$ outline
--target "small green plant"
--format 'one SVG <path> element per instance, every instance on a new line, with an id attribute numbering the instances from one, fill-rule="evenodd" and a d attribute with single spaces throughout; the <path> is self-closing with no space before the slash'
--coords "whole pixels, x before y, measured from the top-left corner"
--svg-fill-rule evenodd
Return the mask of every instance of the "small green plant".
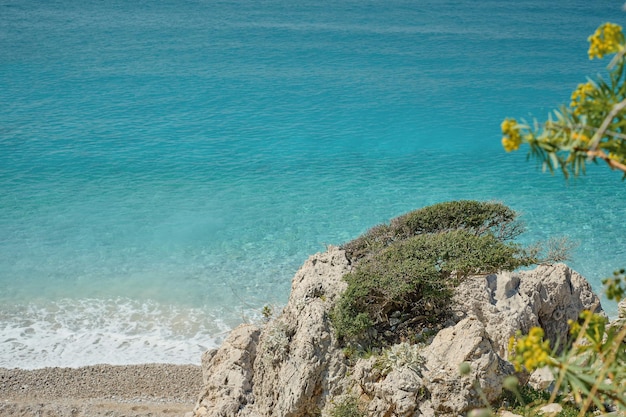
<path id="1" fill-rule="evenodd" d="M 380 348 L 368 346 L 364 347 L 357 345 L 351 344 L 347 344 L 342 350 L 345 358 L 352 364 L 356 363 L 357 359 L 368 359 L 372 357 L 376 356 L 380 354 Z"/>
<path id="2" fill-rule="evenodd" d="M 607 298 L 612 299 L 619 301 L 626 296 L 626 289 L 622 285 L 626 286 L 626 269 L 622 269 L 613 272 L 613 278 L 607 278 L 601 281 L 605 287 L 605 291 Z"/>
<path id="3" fill-rule="evenodd" d="M 511 387 L 505 385 L 506 389 L 498 403 L 494 405 L 494 408 L 505 409 L 518 415 L 526 417 L 536 417 L 540 408 L 548 404 L 550 399 L 550 393 L 542 390 L 537 390 L 527 385 L 519 386 L 516 377 Z M 576 405 L 569 402 L 563 396 L 559 396 L 556 401 L 564 408 L 561 412 L 557 414 L 557 417 L 577 417 L 580 411 Z M 592 412 L 587 412 L 584 417 L 590 417 L 594 415 Z"/>
<path id="4" fill-rule="evenodd" d="M 522 414 L 526 414 L 527 411 L 536 406 L 546 404 L 550 397 L 550 393 L 544 390 L 538 390 L 526 385 L 519 387 L 519 382 L 516 377 L 514 383 L 509 386 L 505 386 L 507 390 L 503 393 L 503 402 L 507 403 L 507 408 L 515 412 Z"/>
<path id="5" fill-rule="evenodd" d="M 274 321 L 268 325 L 265 332 L 265 336 L 262 340 L 262 342 L 266 348 L 262 351 L 266 353 L 265 359 L 271 362 L 278 361 L 284 358 L 289 352 L 289 347 L 290 339 L 288 333 L 288 329 L 286 325 L 277 321 Z"/>
<path id="6" fill-rule="evenodd" d="M 391 371 L 405 367 L 412 370 L 418 374 L 422 374 L 420 370 L 424 362 L 424 358 L 421 355 L 422 346 L 418 345 L 412 345 L 406 342 L 402 342 L 391 346 L 391 347 L 384 349 L 381 355 L 377 360 L 376 365 L 381 371 L 381 375 L 388 375 Z"/>
<path id="7" fill-rule="evenodd" d="M 358 398 L 355 396 L 349 395 L 334 405 L 334 406 L 330 414 L 333 417 L 365 417 L 366 414 L 361 410 Z"/>
<path id="8" fill-rule="evenodd" d="M 274 314 L 274 310 L 273 306 L 268 305 L 264 305 L 261 312 L 263 317 L 263 321 L 266 323 L 270 321 Z"/>

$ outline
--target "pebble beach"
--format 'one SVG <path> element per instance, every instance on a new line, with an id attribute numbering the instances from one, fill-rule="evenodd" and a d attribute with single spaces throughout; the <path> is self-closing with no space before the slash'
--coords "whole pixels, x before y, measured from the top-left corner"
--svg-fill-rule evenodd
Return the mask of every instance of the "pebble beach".
<path id="1" fill-rule="evenodd" d="M 111 417 L 168 416 L 182 416 L 192 410 L 202 386 L 202 374 L 200 366 L 188 365 L 149 364 L 123 366 L 99 365 L 76 368 L 47 368 L 31 370 L 0 368 L 0 416 L 107 416 Z"/>

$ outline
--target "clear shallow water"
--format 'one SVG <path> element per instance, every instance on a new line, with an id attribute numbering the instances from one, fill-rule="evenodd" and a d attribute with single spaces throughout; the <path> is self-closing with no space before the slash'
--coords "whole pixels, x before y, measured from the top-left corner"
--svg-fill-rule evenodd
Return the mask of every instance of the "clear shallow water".
<path id="1" fill-rule="evenodd" d="M 606 63 L 586 60 L 586 37 L 600 22 L 624 20 L 619 4 L 574 1 L 563 5 L 528 2 L 341 1 L 330 4 L 280 1 L 94 2 L 59 0 L 0 3 L 0 327 L 0 367 L 76 366 L 94 363 L 199 363 L 201 351 L 217 345 L 229 328 L 258 316 L 264 303 L 284 304 L 294 272 L 310 254 L 351 239 L 376 224 L 414 208 L 458 198 L 502 201 L 521 212 L 528 226 L 525 241 L 565 235 L 580 243 L 570 263 L 600 289 L 600 279 L 626 263 L 624 187 L 619 174 L 592 167 L 587 177 L 571 182 L 542 173 L 521 154 L 505 155 L 499 143 L 499 124 L 504 117 L 543 116 L 558 103 L 569 101 L 569 92 L 588 75 L 601 71 Z"/>

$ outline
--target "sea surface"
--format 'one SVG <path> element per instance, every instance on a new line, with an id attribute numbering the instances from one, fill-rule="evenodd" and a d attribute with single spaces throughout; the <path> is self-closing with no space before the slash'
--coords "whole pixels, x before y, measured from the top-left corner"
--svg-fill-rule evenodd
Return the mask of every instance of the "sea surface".
<path id="1" fill-rule="evenodd" d="M 258 321 L 263 305 L 282 306 L 287 300 L 292 276 L 309 255 L 348 241 L 373 226 L 415 208 L 454 199 L 500 200 L 519 212 L 528 227 L 521 243 L 566 236 L 578 244 L 569 263 L 601 290 L 600 280 L 626 264 L 626 182 L 602 165 L 590 167 L 587 176 L 572 181 L 544 172 L 523 151 L 506 155 L 500 144 L 500 122 L 506 117 L 545 119 L 550 110 L 568 101 L 576 84 L 605 71 L 606 61 L 588 61 L 586 37 L 602 22 L 626 23 L 619 1 L 282 0 L 0 0 L 0 367 L 28 368 L 157 362 L 199 364 L 202 351 L 219 345 L 229 330 L 240 323 Z"/>

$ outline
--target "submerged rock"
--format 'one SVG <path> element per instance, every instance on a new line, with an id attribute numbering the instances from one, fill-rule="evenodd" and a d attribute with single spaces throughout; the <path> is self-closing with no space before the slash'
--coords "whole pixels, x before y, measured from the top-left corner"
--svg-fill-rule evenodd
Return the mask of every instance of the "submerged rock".
<path id="1" fill-rule="evenodd" d="M 353 363 L 347 360 L 329 320 L 329 315 L 347 284 L 342 278 L 352 268 L 343 251 L 333 246 L 326 251 L 310 257 L 295 275 L 289 300 L 282 313 L 262 329 L 251 325 L 243 325 L 234 330 L 221 347 L 204 355 L 203 364 L 205 386 L 194 410 L 194 416 L 232 417 L 297 417 L 327 415 L 345 396 L 356 396 L 369 416 L 457 416 L 482 403 L 480 395 L 494 401 L 501 393 L 503 378 L 513 372 L 511 364 L 506 361 L 508 340 L 518 330 L 527 331 L 533 326 L 542 325 L 549 340 L 564 342 L 567 337 L 567 320 L 576 318 L 583 309 L 600 309 L 599 301 L 584 278 L 564 265 L 542 266 L 530 271 L 471 277 L 458 287 L 451 308 L 454 318 L 421 352 L 420 367 L 400 365 L 383 373 L 375 358 L 360 359 Z M 459 366 L 466 361 L 470 371 L 461 377 Z"/>

